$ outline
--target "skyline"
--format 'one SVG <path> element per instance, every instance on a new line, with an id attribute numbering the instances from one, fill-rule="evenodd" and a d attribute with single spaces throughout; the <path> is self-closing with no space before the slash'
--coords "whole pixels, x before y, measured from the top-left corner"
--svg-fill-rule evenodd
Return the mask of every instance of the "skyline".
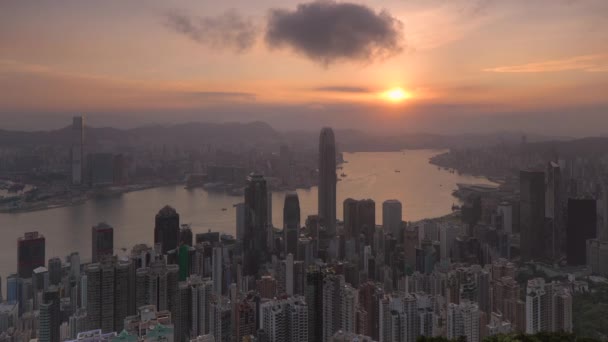
<path id="1" fill-rule="evenodd" d="M 20 2 L 3 3 L 0 54 L 0 116 L 11 119 L 4 128 L 32 130 L 58 127 L 62 119 L 85 113 L 92 126 L 134 127 L 146 124 L 198 121 L 265 121 L 280 129 L 304 128 L 311 130 L 327 125 L 339 128 L 363 128 L 376 132 L 464 132 L 513 130 L 571 136 L 598 135 L 606 131 L 606 104 L 608 61 L 608 23 L 603 16 L 608 4 L 600 0 L 578 1 L 504 2 L 488 0 L 428 1 L 259 1 L 254 5 L 247 1 L 234 0 L 218 3 L 209 1 L 147 2 L 145 6 L 133 1 L 94 3 L 67 1 L 34 5 Z M 386 92 L 406 94 L 394 102 Z"/>

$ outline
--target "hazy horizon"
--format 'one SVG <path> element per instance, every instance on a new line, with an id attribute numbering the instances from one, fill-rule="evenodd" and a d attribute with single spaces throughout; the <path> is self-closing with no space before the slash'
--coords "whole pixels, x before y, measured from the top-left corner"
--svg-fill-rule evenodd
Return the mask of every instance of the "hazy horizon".
<path id="1" fill-rule="evenodd" d="M 344 1 L 244 0 L 212 1 L 147 2 L 125 1 L 83 2 L 66 0 L 50 3 L 4 2 L 0 17 L 0 115 L 5 129 L 35 130 L 62 127 L 71 116 L 84 114 L 92 125 L 123 127 L 196 121 L 225 122 L 265 121 L 277 129 L 317 129 L 323 126 L 392 134 L 402 132 L 457 133 L 508 131 L 581 137 L 608 133 L 608 79 L 608 23 L 604 15 L 608 10 L 608 2 L 600 0 L 577 1 L 565 0 L 531 2 L 482 0 Z"/>

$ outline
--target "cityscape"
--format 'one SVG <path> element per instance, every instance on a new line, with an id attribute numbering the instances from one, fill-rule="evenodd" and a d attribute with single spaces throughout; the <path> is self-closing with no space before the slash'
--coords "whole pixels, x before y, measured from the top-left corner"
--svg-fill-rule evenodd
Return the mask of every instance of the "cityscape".
<path id="1" fill-rule="evenodd" d="M 608 0 L 497 1 L 491 0 L 177 0 L 130 0 L 34 2 L 6 0 L 0 6 L 0 342 L 608 342 Z"/>

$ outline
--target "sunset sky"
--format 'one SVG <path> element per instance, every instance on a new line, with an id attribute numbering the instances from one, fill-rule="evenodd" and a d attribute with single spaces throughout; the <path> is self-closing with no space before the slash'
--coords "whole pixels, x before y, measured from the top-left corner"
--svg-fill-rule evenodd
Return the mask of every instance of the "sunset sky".
<path id="1" fill-rule="evenodd" d="M 427 131 L 528 130 L 539 133 L 574 135 L 608 133 L 608 0 L 382 0 L 306 2 L 302 0 L 77 1 L 3 1 L 0 5 L 0 112 L 5 128 L 34 129 L 65 126 L 67 117 L 85 113 L 90 124 L 129 127 L 142 124 L 195 121 L 241 121 L 264 120 L 281 129 L 314 128 L 323 125 L 383 131 Z"/>

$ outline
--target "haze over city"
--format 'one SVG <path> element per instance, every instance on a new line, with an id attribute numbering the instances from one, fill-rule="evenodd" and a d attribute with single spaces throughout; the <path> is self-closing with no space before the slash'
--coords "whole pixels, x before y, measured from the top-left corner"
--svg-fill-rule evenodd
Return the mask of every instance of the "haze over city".
<path id="1" fill-rule="evenodd" d="M 234 0 L 220 1 L 165 1 L 42 2 L 4 1 L 0 13 L 0 112 L 5 128 L 29 130 L 63 127 L 58 123 L 78 113 L 86 113 L 89 125 L 125 128 L 158 123 L 250 121 L 261 120 L 280 130 L 304 129 L 316 130 L 325 125 L 384 133 L 407 132 L 456 133 L 511 131 L 563 136 L 599 135 L 606 130 L 608 51 L 608 3 L 602 0 L 508 1 L 478 0 L 359 1 L 355 2 L 271 0 L 252 1 Z"/>
<path id="2" fill-rule="evenodd" d="M 608 342 L 608 0 L 190 0 L 24 1 L 0 0 L 0 342 Z"/>

